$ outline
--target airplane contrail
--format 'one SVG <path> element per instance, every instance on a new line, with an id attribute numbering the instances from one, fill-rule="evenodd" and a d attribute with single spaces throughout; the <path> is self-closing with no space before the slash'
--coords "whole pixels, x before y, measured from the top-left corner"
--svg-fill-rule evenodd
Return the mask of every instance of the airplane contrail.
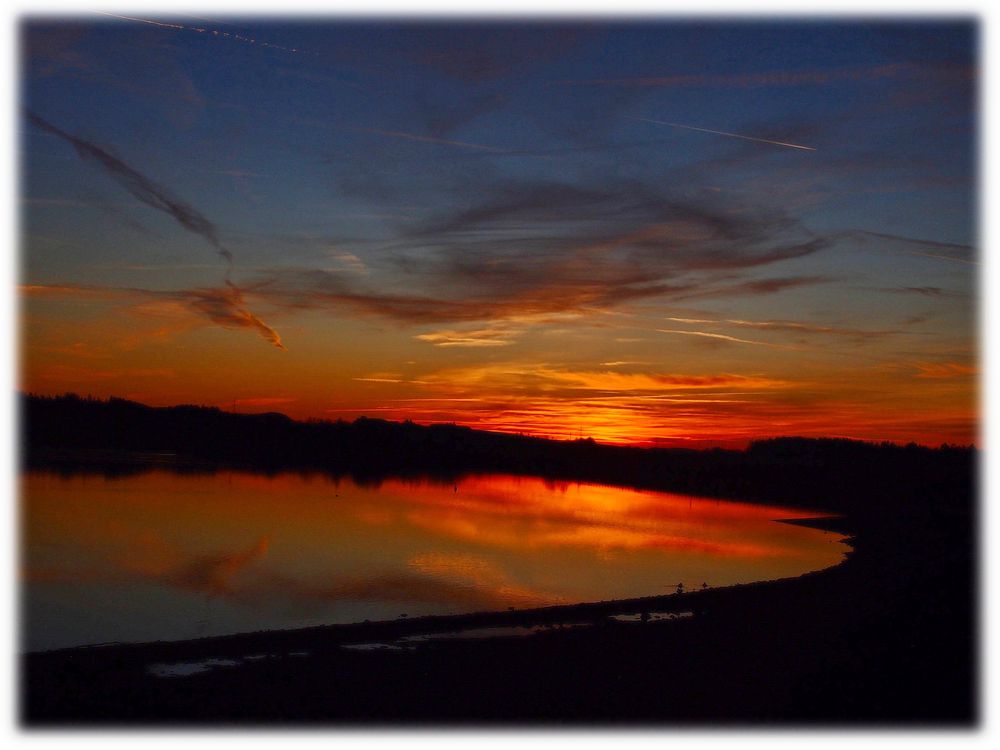
<path id="1" fill-rule="evenodd" d="M 232 267 L 233 263 L 232 253 L 220 242 L 215 225 L 195 208 L 173 196 L 163 187 L 105 149 L 89 141 L 67 132 L 45 120 L 30 110 L 25 110 L 28 120 L 38 128 L 65 141 L 71 145 L 82 160 L 97 162 L 107 174 L 139 201 L 170 216 L 185 229 L 204 238 Z"/>
<path id="2" fill-rule="evenodd" d="M 750 141 L 763 143 L 808 151 L 816 151 L 816 148 L 803 145 L 773 140 L 754 137 L 728 132 L 686 125 L 670 122 L 638 117 L 629 117 L 629 119 L 678 128 L 726 136 Z"/>
<path id="3" fill-rule="evenodd" d="M 185 29 L 188 27 L 178 24 L 162 22 L 139 18 L 115 14 L 102 11 L 90 11 L 93 13 L 107 16 L 124 20 L 139 22 L 147 24 L 176 29 Z"/>
<path id="4" fill-rule="evenodd" d="M 101 11 L 89 11 L 93 13 L 123 20 L 137 22 L 161 27 L 193 32 L 248 44 L 301 54 L 313 54 L 299 48 L 282 46 L 242 35 L 234 32 L 230 32 L 176 23 L 164 22 Z"/>
<path id="5" fill-rule="evenodd" d="M 228 262 L 225 278 L 226 289 L 200 290 L 189 303 L 197 311 L 224 327 L 240 327 L 253 328 L 280 350 L 285 348 L 277 332 L 249 310 L 244 302 L 243 290 L 229 279 L 234 265 L 233 253 L 220 241 L 215 225 L 195 208 L 175 197 L 165 188 L 100 146 L 63 130 L 26 109 L 27 119 L 38 128 L 67 142 L 72 146 L 81 160 L 95 162 L 138 201 L 169 216 L 186 230 L 203 238 Z"/>
<path id="6" fill-rule="evenodd" d="M 701 337 L 722 340 L 737 343 L 747 344 L 782 349 L 801 350 L 803 347 L 779 344 L 757 340 L 744 339 L 723 334 L 714 333 L 699 331 L 692 331 L 673 329 L 654 329 L 655 331 L 670 334 Z"/>

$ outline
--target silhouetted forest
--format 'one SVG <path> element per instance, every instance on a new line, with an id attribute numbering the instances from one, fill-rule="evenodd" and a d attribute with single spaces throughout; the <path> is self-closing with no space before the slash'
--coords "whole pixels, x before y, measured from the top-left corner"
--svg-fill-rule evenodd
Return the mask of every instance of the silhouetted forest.
<path id="1" fill-rule="evenodd" d="M 625 485 L 696 494 L 756 500 L 856 513 L 897 508 L 900 501 L 912 507 L 967 505 L 973 495 L 978 451 L 968 447 L 879 444 L 840 439 L 782 438 L 755 441 L 746 450 L 646 448 L 601 445 L 592 440 L 560 441 L 475 430 L 455 425 L 424 426 L 366 418 L 353 421 L 295 421 L 280 413 L 238 414 L 201 406 L 151 407 L 119 398 L 104 400 L 74 396 L 46 397 L 22 396 L 22 424 L 26 464 L 74 471 L 98 464 L 105 473 L 142 470 L 135 462 L 116 461 L 113 451 L 167 452 L 209 470 L 216 466 L 234 466 L 266 471 L 318 470 L 373 483 L 386 476 L 427 474 L 450 477 L 472 472 L 500 472 Z M 98 460 L 80 458 L 81 452 L 108 451 Z"/>

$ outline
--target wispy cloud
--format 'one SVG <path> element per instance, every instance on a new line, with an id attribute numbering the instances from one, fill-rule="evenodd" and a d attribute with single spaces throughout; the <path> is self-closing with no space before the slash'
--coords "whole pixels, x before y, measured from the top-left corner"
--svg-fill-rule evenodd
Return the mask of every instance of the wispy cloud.
<path id="1" fill-rule="evenodd" d="M 385 130 L 373 128 L 360 128 L 356 130 L 392 138 L 441 145 L 453 146 L 482 151 L 497 153 L 504 153 L 504 149 L 486 145 L 432 136 L 422 135 L 398 131 Z"/>
<path id="2" fill-rule="evenodd" d="M 356 377 L 351 379 L 360 382 L 387 383 L 394 384 L 408 382 L 400 377 L 389 377 L 367 376 L 365 377 Z"/>
<path id="3" fill-rule="evenodd" d="M 506 321 L 500 321 L 487 327 L 465 330 L 443 330 L 419 334 L 414 337 L 418 340 L 426 342 L 438 347 L 476 348 L 509 346 L 515 343 L 517 338 L 525 331 L 523 325 L 513 325 Z M 543 316 L 541 320 L 552 320 Z"/>
<path id="4" fill-rule="evenodd" d="M 840 336 L 859 340 L 880 337 L 900 333 L 901 331 L 890 329 L 862 329 L 850 327 L 818 324 L 783 320 L 773 320 L 757 321 L 738 319 L 702 319 L 667 317 L 668 321 L 697 325 L 711 325 L 752 329 L 756 330 L 815 335 Z"/>
<path id="5" fill-rule="evenodd" d="M 258 178 L 262 176 L 260 173 L 252 172 L 247 170 L 235 169 L 227 169 L 225 170 L 215 170 L 211 173 L 216 174 L 240 178 Z"/>
<path id="6" fill-rule="evenodd" d="M 184 229 L 205 239 L 228 263 L 231 272 L 234 256 L 220 241 L 215 225 L 197 209 L 175 197 L 166 189 L 102 147 L 60 129 L 32 112 L 27 111 L 27 117 L 35 126 L 68 142 L 83 160 L 96 162 L 110 176 L 140 202 L 170 216 Z M 231 281 L 227 270 L 224 288 L 194 290 L 188 294 L 190 306 L 223 327 L 230 328 L 248 327 L 257 330 L 261 336 L 280 349 L 285 349 L 277 332 L 246 307 L 242 290 Z"/>
<path id="7" fill-rule="evenodd" d="M 854 81 L 875 80 L 899 76 L 912 67 L 904 63 L 893 63 L 888 65 L 823 69 L 781 70 L 723 75 L 701 74 L 677 74 L 657 76 L 556 81 L 554 85 L 573 86 L 603 86 L 647 88 L 714 87 L 756 88 L 761 87 L 791 87 L 825 85 L 841 81 Z"/>
<path id="8" fill-rule="evenodd" d="M 814 147 L 746 135 L 694 126 L 640 117 L 629 117 L 628 119 L 676 128 L 724 136 L 755 142 L 808 151 L 817 151 Z"/>
<path id="9" fill-rule="evenodd" d="M 427 342 L 440 347 L 453 347 L 476 348 L 507 346 L 514 343 L 510 338 L 502 337 L 494 331 L 483 330 L 479 331 L 458 332 L 454 331 L 442 331 L 416 335 L 416 339 Z"/>
<path id="10" fill-rule="evenodd" d="M 710 332 L 673 329 L 655 329 L 661 333 L 700 337 L 736 343 L 761 346 L 775 348 L 793 348 L 787 346 L 764 341 L 744 339 L 728 335 Z"/>
<path id="11" fill-rule="evenodd" d="M 934 298 L 958 296 L 956 293 L 937 286 L 909 286 L 905 287 L 898 287 L 881 289 L 884 291 L 896 294 L 910 294 Z"/>
<path id="12" fill-rule="evenodd" d="M 70 298 L 129 302 L 138 314 L 147 314 L 150 303 L 167 303 L 168 307 L 159 306 L 155 308 L 156 314 L 176 315 L 178 311 L 187 310 L 224 328 L 236 329 L 243 328 L 256 331 L 260 336 L 279 349 L 285 349 L 279 334 L 248 309 L 244 299 L 244 290 L 227 280 L 224 287 L 169 291 L 143 289 L 74 285 L 25 285 L 19 288 L 22 294 L 33 297 Z"/>
<path id="13" fill-rule="evenodd" d="M 678 301 L 696 299 L 749 296 L 774 294 L 791 289 L 829 283 L 833 281 L 833 278 L 822 276 L 793 276 L 751 280 L 732 284 L 700 284 L 686 290 L 680 289 L 674 290 L 672 298 Z"/>
<path id="14" fill-rule="evenodd" d="M 135 298 L 137 290 L 122 288 L 92 286 L 69 284 L 26 284 L 18 287 L 20 293 L 25 296 L 45 298 L 120 299 Z"/>
<path id="15" fill-rule="evenodd" d="M 916 256 L 925 257 L 971 265 L 979 265 L 979 261 L 974 258 L 976 248 L 970 245 L 937 241 L 863 230 L 853 230 L 838 234 L 839 238 L 876 246 Z"/>
<path id="16" fill-rule="evenodd" d="M 161 383 L 164 379 L 175 378 L 177 374 L 172 370 L 164 368 L 151 368 L 117 367 L 110 369 L 99 369 L 92 367 L 80 366 L 69 364 L 57 363 L 47 367 L 38 377 L 42 380 L 57 383 L 89 384 L 113 381 L 134 383 L 137 379 L 152 379 Z"/>
<path id="17" fill-rule="evenodd" d="M 27 117 L 35 126 L 68 142 L 83 160 L 96 162 L 111 177 L 142 203 L 168 215 L 185 229 L 204 238 L 224 258 L 231 264 L 233 259 L 232 254 L 220 241 L 214 224 L 192 206 L 171 195 L 167 189 L 158 184 L 103 148 L 91 142 L 68 133 L 28 110 Z"/>
<path id="18" fill-rule="evenodd" d="M 450 368 L 421 377 L 426 385 L 515 393 L 526 392 L 549 393 L 590 391 L 592 395 L 607 394 L 684 392 L 689 390 L 744 389 L 757 390 L 783 387 L 786 383 L 778 379 L 761 376 L 729 373 L 705 374 L 662 373 L 628 373 L 606 370 L 579 370 L 560 368 L 544 363 L 530 362 L 508 362 L 457 368 Z"/>
<path id="19" fill-rule="evenodd" d="M 227 286 L 222 288 L 193 290 L 185 294 L 191 307 L 224 328 L 248 328 L 254 330 L 263 338 L 279 349 L 285 349 L 279 334 L 248 309 L 245 304 L 242 290 L 235 285 L 227 281 Z"/>
<path id="20" fill-rule="evenodd" d="M 921 379 L 932 379 L 939 380 L 969 377 L 978 373 L 977 367 L 955 362 L 943 362 L 939 363 L 927 362 L 914 363 L 919 372 L 914 377 Z"/>
<path id="21" fill-rule="evenodd" d="M 327 254 L 331 259 L 335 261 L 342 267 L 359 274 L 368 274 L 368 269 L 365 263 L 355 254 L 346 251 L 332 250 Z"/>
<path id="22" fill-rule="evenodd" d="M 548 180 L 518 181 L 499 179 L 446 212 L 401 229 L 395 239 L 379 250 L 388 268 L 406 274 L 406 289 L 387 287 L 368 289 L 328 273 L 279 271 L 269 289 L 276 298 L 285 295 L 291 304 L 343 306 L 412 323 L 503 319 L 517 315 L 540 315 L 554 312 L 607 310 L 633 300 L 656 297 L 675 299 L 769 294 L 830 280 L 819 276 L 753 278 L 749 271 L 818 253 L 831 244 L 783 213 L 727 203 L 714 194 L 673 195 L 655 184 L 637 180 L 611 180 L 595 184 L 575 184 Z"/>
<path id="23" fill-rule="evenodd" d="M 100 11 L 90 11 L 90 12 L 122 20 L 176 30 L 187 31 L 204 35 L 209 37 L 299 54 L 306 53 L 303 49 L 274 44 L 245 34 L 198 26 L 181 24 L 175 21 L 159 21 L 137 17 L 121 15 Z"/>

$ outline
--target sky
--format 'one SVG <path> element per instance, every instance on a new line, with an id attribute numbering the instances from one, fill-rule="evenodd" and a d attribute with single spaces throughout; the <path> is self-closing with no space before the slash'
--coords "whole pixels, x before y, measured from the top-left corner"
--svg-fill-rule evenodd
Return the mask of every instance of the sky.
<path id="1" fill-rule="evenodd" d="M 21 391 L 125 397 L 153 405 L 196 403 L 245 412 L 280 411 L 296 418 L 353 419 L 361 415 L 602 442 L 701 447 L 782 435 L 829 436 L 930 444 L 978 442 L 976 28 L 973 21 L 702 21 L 420 22 L 134 15 L 128 18 L 95 14 L 21 21 L 20 199 Z"/>

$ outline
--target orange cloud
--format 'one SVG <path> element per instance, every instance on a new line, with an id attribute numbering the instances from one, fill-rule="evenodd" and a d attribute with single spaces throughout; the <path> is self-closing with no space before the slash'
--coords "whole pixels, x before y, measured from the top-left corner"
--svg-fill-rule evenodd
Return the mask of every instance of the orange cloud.
<path id="1" fill-rule="evenodd" d="M 246 328 L 254 330 L 263 338 L 279 349 L 285 349 L 279 334 L 248 308 L 244 296 L 244 290 L 227 279 L 224 287 L 171 291 L 75 285 L 22 285 L 19 289 L 23 295 L 31 297 L 62 299 L 120 300 L 134 302 L 129 309 L 133 314 L 156 317 L 174 317 L 192 311 L 202 318 L 228 329 Z M 164 329 L 164 333 L 176 332 L 189 326 L 183 325 Z"/>
<path id="2" fill-rule="evenodd" d="M 190 306 L 221 326 L 227 328 L 249 328 L 255 330 L 266 340 L 279 349 L 285 349 L 279 334 L 248 309 L 245 304 L 242 290 L 227 279 L 225 288 L 207 289 L 200 289 L 190 292 Z"/>
<path id="3" fill-rule="evenodd" d="M 269 406 L 290 403 L 297 399 L 286 397 L 253 397 L 251 398 L 234 399 L 233 404 L 245 406 Z"/>
<path id="4" fill-rule="evenodd" d="M 28 285 L 19 285 L 18 290 L 21 295 L 30 297 L 53 298 L 113 299 L 131 298 L 135 296 L 134 290 L 105 287 L 88 286 L 67 284 L 30 284 Z"/>
<path id="5" fill-rule="evenodd" d="M 757 340 L 744 339 L 728 335 L 709 332 L 680 330 L 676 329 L 656 329 L 658 332 L 663 333 L 707 338 L 729 342 L 747 344 L 775 348 L 794 348 L 788 346 Z"/>
<path id="6" fill-rule="evenodd" d="M 937 363 L 920 362 L 915 364 L 919 371 L 914 377 L 924 379 L 949 379 L 967 377 L 979 373 L 976 367 L 953 362 Z"/>
<path id="7" fill-rule="evenodd" d="M 514 343 L 511 339 L 513 332 L 509 331 L 490 329 L 481 329 L 463 332 L 448 330 L 418 335 L 414 338 L 442 347 L 491 347 L 506 346 Z"/>
<path id="8" fill-rule="evenodd" d="M 468 387 L 485 388 L 495 392 L 525 390 L 541 392 L 562 388 L 617 392 L 658 391 L 713 388 L 777 388 L 787 385 L 785 381 L 754 375 L 721 374 L 703 375 L 641 373 L 626 373 L 611 371 L 581 371 L 556 369 L 544 364 L 504 363 L 444 370 L 421 378 L 429 385 L 446 384 L 452 387 Z"/>

